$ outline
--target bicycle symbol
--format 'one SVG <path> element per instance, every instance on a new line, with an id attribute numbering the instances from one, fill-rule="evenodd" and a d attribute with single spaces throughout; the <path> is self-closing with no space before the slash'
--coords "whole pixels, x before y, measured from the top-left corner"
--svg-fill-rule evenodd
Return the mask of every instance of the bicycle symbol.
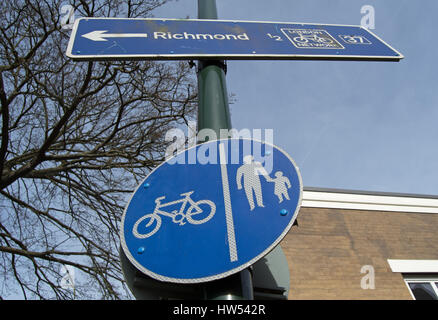
<path id="1" fill-rule="evenodd" d="M 333 43 L 333 40 L 329 38 L 321 37 L 317 36 L 316 34 L 306 35 L 300 33 L 298 37 L 294 37 L 293 40 L 297 42 L 297 43 L 306 44 L 310 41 L 313 42 L 315 42 L 323 44 L 329 44 Z"/>
<path id="2" fill-rule="evenodd" d="M 304 29 L 284 28 L 280 29 L 283 33 L 295 47 L 300 48 L 307 49 L 344 49 L 344 47 L 325 30 L 321 29 Z"/>
<path id="3" fill-rule="evenodd" d="M 202 224 L 208 221 L 214 216 L 216 209 L 215 204 L 209 200 L 200 200 L 195 202 L 191 197 L 194 191 L 179 194 L 184 198 L 166 203 L 160 203 L 166 196 L 158 197 L 155 201 L 156 205 L 153 213 L 146 214 L 136 221 L 132 229 L 133 234 L 136 238 L 143 239 L 150 237 L 160 229 L 162 221 L 160 215 L 166 216 L 172 218 L 172 222 L 181 226 L 188 222 L 191 224 L 197 225 Z M 145 230 L 155 222 L 156 224 L 151 231 L 144 233 L 138 230 L 140 224 L 146 220 Z M 176 204 L 181 204 L 179 210 L 168 212 L 161 209 Z M 201 209 L 201 207 L 209 206 L 210 211 L 206 217 L 202 218 L 204 215 L 201 214 L 208 211 Z M 189 206 L 186 211 L 187 203 Z"/>

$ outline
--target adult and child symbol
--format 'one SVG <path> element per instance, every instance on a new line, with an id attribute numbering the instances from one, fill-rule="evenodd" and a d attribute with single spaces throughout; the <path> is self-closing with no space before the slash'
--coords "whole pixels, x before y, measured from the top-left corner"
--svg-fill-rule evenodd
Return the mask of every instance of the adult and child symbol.
<path id="1" fill-rule="evenodd" d="M 254 160 L 253 155 L 246 155 L 243 160 L 244 164 L 237 169 L 236 180 L 238 189 L 242 190 L 242 177 L 243 179 L 243 186 L 251 211 L 255 208 L 253 193 L 255 194 L 256 202 L 258 207 L 264 207 L 263 200 L 263 196 L 260 178 L 262 175 L 266 180 L 268 182 L 274 182 L 274 193 L 278 198 L 280 204 L 285 199 L 290 200 L 288 193 L 288 189 L 292 187 L 290 181 L 286 176 L 284 176 L 282 171 L 275 172 L 275 178 L 270 177 L 266 170 L 260 162 Z"/>

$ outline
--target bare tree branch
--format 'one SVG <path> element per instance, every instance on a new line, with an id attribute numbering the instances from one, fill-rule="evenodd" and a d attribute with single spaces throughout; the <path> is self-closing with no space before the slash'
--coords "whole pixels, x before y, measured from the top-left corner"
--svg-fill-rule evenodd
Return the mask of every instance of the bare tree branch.
<path id="1" fill-rule="evenodd" d="M 151 169 L 162 161 L 168 144 L 164 137 L 167 130 L 185 123 L 193 117 L 197 99 L 193 76 L 187 63 L 171 63 L 121 61 L 113 62 L 74 62 L 64 56 L 70 32 L 59 24 L 63 17 L 60 0 L 29 1 L 5 0 L 0 3 L 0 114 L 1 118 L 0 171 L 0 298 L 51 299 L 123 299 L 132 297 L 125 285 L 119 261 L 119 224 L 128 196 Z M 166 0 L 70 0 L 76 16 L 125 17 L 150 17 L 153 9 L 163 4 Z M 62 266 L 72 266 L 77 273 L 74 292 L 60 285 Z"/>

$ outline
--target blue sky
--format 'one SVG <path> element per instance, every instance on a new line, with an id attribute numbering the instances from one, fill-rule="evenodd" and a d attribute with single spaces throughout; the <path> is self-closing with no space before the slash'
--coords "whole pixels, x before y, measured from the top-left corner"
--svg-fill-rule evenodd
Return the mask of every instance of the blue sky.
<path id="1" fill-rule="evenodd" d="M 361 8 L 365 5 L 372 5 L 375 10 L 375 33 L 405 56 L 401 62 L 304 61 L 228 61 L 227 83 L 228 91 L 236 95 L 236 102 L 230 106 L 232 115 L 232 126 L 237 129 L 274 129 L 274 143 L 288 152 L 295 160 L 301 171 L 304 185 L 308 187 L 335 188 L 437 195 L 438 187 L 438 148 L 438 94 L 436 87 L 438 63 L 435 57 L 438 44 L 433 40 L 438 3 L 433 0 L 414 1 L 400 0 L 373 1 L 369 0 L 312 0 L 300 1 L 282 0 L 272 1 L 250 0 L 217 0 L 219 19 L 262 21 L 297 22 L 360 25 L 362 17 Z M 155 11 L 155 17 L 176 18 L 197 18 L 197 0 L 179 0 L 171 2 Z"/>

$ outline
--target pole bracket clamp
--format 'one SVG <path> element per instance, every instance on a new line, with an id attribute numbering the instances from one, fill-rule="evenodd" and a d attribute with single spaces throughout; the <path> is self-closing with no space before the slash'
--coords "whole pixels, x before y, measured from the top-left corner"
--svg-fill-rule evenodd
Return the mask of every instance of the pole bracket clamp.
<path id="1" fill-rule="evenodd" d="M 198 69 L 197 71 L 198 73 L 203 69 L 209 66 L 216 66 L 220 68 L 224 71 L 225 74 L 227 74 L 227 64 L 225 60 L 199 60 L 198 63 Z M 192 65 L 191 63 L 190 65 Z"/>

